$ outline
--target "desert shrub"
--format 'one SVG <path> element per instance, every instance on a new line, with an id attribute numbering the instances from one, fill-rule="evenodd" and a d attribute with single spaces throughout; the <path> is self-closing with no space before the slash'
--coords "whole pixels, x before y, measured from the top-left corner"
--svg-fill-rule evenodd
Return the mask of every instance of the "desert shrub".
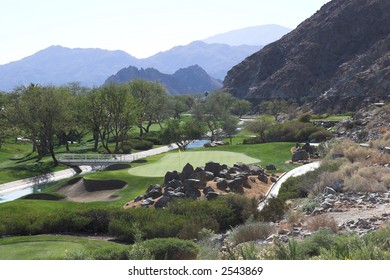
<path id="1" fill-rule="evenodd" d="M 268 200 L 268 202 L 260 212 L 259 216 L 261 216 L 258 218 L 262 221 L 269 222 L 275 222 L 281 219 L 282 219 L 283 216 L 286 210 L 286 205 L 284 200 L 278 197 L 273 197 Z"/>
<path id="2" fill-rule="evenodd" d="M 234 245 L 250 241 L 253 241 L 266 238 L 275 231 L 275 228 L 268 223 L 262 222 L 253 221 L 249 221 L 246 223 L 238 226 L 234 228 L 229 236 L 229 241 Z"/>
<path id="3" fill-rule="evenodd" d="M 274 242 L 273 246 L 270 251 L 270 253 L 267 257 L 268 259 L 287 260 L 300 260 L 309 259 L 316 256 L 320 255 L 322 250 L 330 249 L 333 243 L 333 235 L 328 229 L 323 229 L 319 231 L 301 241 L 290 239 L 287 244 L 277 239 Z"/>
<path id="4" fill-rule="evenodd" d="M 242 196 L 233 194 L 220 197 L 212 201 L 206 201 L 186 199 L 178 199 L 171 202 L 167 207 L 167 211 L 176 215 L 181 215 L 186 217 L 190 220 L 192 217 L 196 217 L 200 219 L 204 218 L 204 222 L 200 223 L 203 227 L 215 230 L 215 226 L 214 219 L 219 224 L 219 230 L 224 231 L 244 222 L 251 216 L 257 216 L 258 213 L 256 200 Z M 204 224 L 205 221 L 209 221 L 211 224 Z"/>
<path id="5" fill-rule="evenodd" d="M 186 221 L 181 229 L 178 234 L 178 237 L 182 239 L 188 239 L 190 240 L 198 238 L 199 232 L 203 229 L 207 229 L 213 232 L 218 232 L 219 230 L 219 224 L 214 218 L 210 217 L 200 217 L 194 216 Z"/>
<path id="6" fill-rule="evenodd" d="M 309 140 L 315 140 L 321 142 L 330 139 L 334 137 L 333 133 L 327 130 L 323 129 L 322 130 L 316 131 L 309 135 Z"/>
<path id="7" fill-rule="evenodd" d="M 299 116 L 297 120 L 300 122 L 309 123 L 311 121 L 312 117 L 312 115 L 308 113 L 304 114 L 303 114 Z"/>
<path id="8" fill-rule="evenodd" d="M 109 224 L 109 233 L 120 240 L 125 242 L 132 243 L 136 241 L 135 236 L 136 231 L 134 225 L 136 224 L 140 226 L 137 230 L 142 231 L 142 238 L 147 239 L 157 238 L 176 237 L 186 221 L 184 217 L 180 215 L 176 215 L 164 210 L 148 208 L 139 208 L 122 212 L 120 215 L 112 219 Z"/>
<path id="9" fill-rule="evenodd" d="M 310 140 L 315 139 L 310 136 L 316 133 L 324 131 L 324 129 L 323 127 L 313 126 L 315 125 L 307 127 L 301 129 L 296 132 L 295 139 L 296 141 L 301 142 Z"/>
<path id="10" fill-rule="evenodd" d="M 345 181 L 345 190 L 347 190 L 355 192 L 382 192 L 386 191 L 386 189 L 383 185 L 369 177 L 368 178 L 364 177 L 363 177 L 359 174 L 353 174 L 352 177 L 346 178 Z"/>
<path id="11" fill-rule="evenodd" d="M 158 238 L 144 241 L 140 243 L 143 246 L 150 251 L 151 255 L 157 260 L 189 260 L 196 259 L 197 253 L 198 253 L 198 249 L 195 243 L 191 241 L 187 240 L 183 240 L 175 238 Z"/>
<path id="12" fill-rule="evenodd" d="M 331 232 L 337 233 L 338 231 L 338 227 L 337 223 L 334 219 L 333 217 L 329 217 L 328 215 L 324 214 L 321 215 L 318 215 L 313 217 L 308 220 L 308 229 L 311 231 L 317 231 L 322 228 L 328 228 L 333 231 Z"/>
<path id="13" fill-rule="evenodd" d="M 390 174 L 384 174 L 383 176 L 382 174 L 381 180 L 385 188 L 389 189 L 390 187 Z"/>
<path id="14" fill-rule="evenodd" d="M 286 214 L 286 218 L 288 223 L 292 225 L 300 223 L 302 221 L 304 214 L 301 210 L 297 210 L 289 209 Z"/>

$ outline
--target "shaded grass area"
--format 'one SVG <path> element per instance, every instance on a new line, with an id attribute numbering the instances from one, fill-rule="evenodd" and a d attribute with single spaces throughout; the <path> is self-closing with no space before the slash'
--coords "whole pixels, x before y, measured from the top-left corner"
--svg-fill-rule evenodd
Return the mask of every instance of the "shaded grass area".
<path id="1" fill-rule="evenodd" d="M 103 240 L 94 240 L 86 238 L 73 236 L 38 235 L 40 236 L 24 236 L 4 238 L 0 239 L 0 260 L 38 260 L 42 259 L 46 260 L 55 259 L 66 259 L 68 252 L 75 252 L 86 251 L 88 252 L 97 250 L 114 248 L 124 248 L 127 246 Z"/>

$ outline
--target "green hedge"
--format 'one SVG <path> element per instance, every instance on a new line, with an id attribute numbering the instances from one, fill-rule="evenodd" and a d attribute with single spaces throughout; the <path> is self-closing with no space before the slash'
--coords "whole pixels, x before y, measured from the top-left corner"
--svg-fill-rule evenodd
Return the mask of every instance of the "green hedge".
<path id="1" fill-rule="evenodd" d="M 187 240 L 183 240 L 175 238 L 161 238 L 157 239 L 153 239 L 142 242 L 139 244 L 149 250 L 156 260 L 191 260 L 196 259 L 197 253 L 198 253 L 198 249 L 195 243 L 191 241 Z"/>

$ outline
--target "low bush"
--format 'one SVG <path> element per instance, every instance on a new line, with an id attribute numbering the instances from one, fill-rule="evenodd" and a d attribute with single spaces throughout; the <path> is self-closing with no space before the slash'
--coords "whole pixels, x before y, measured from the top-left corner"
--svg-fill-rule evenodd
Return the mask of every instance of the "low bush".
<path id="1" fill-rule="evenodd" d="M 143 246 L 150 251 L 151 255 L 157 260 L 192 260 L 196 258 L 198 251 L 197 245 L 193 242 L 188 240 L 183 240 L 175 238 L 160 238 L 154 239 L 144 241 L 138 244 Z"/>
<path id="2" fill-rule="evenodd" d="M 268 200 L 268 202 L 260 212 L 259 216 L 260 220 L 267 222 L 275 222 L 283 218 L 284 215 L 287 208 L 284 200 L 278 197 L 273 197 Z"/>
<path id="3" fill-rule="evenodd" d="M 333 233 L 337 233 L 338 231 L 338 226 L 336 221 L 331 216 L 331 219 L 328 215 L 324 214 L 322 214 L 313 217 L 308 220 L 308 229 L 311 231 L 317 231 L 322 228 L 326 228 L 330 229 Z"/>
<path id="4" fill-rule="evenodd" d="M 130 139 L 128 143 L 133 149 L 138 150 L 148 150 L 153 148 L 153 142 L 145 140 L 134 139 Z"/>
<path id="5" fill-rule="evenodd" d="M 230 242 L 234 245 L 250 241 L 254 241 L 262 239 L 265 239 L 271 234 L 275 231 L 275 228 L 268 223 L 254 221 L 250 221 L 242 225 L 240 225 L 233 229 L 229 237 Z"/>

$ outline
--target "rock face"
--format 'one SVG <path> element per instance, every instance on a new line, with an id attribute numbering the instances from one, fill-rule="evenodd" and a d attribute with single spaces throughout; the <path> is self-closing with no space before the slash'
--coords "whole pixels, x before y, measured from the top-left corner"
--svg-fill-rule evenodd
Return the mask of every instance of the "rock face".
<path id="1" fill-rule="evenodd" d="M 139 69 L 133 66 L 130 66 L 121 70 L 114 75 L 110 76 L 105 82 L 105 84 L 110 83 L 126 83 L 132 80 L 139 79 L 143 79 L 151 81 L 159 82 L 164 85 L 168 92 L 173 95 L 178 94 L 186 94 L 203 93 L 206 91 L 210 91 L 221 88 L 221 83 L 217 80 L 211 77 L 198 65 L 194 65 L 189 67 L 180 69 L 173 74 L 164 74 L 153 68 Z"/>
<path id="2" fill-rule="evenodd" d="M 367 101 L 374 102 L 387 99 L 390 86 L 390 19 L 388 15 L 390 10 L 390 0 L 333 0 L 325 5 L 314 15 L 302 23 L 294 30 L 277 41 L 268 45 L 230 70 L 224 81 L 224 89 L 237 97 L 251 100 L 257 103 L 267 99 L 278 98 L 299 100 L 303 98 L 312 102 L 310 108 L 317 112 L 332 111 L 337 112 L 352 111 L 365 105 Z"/>

